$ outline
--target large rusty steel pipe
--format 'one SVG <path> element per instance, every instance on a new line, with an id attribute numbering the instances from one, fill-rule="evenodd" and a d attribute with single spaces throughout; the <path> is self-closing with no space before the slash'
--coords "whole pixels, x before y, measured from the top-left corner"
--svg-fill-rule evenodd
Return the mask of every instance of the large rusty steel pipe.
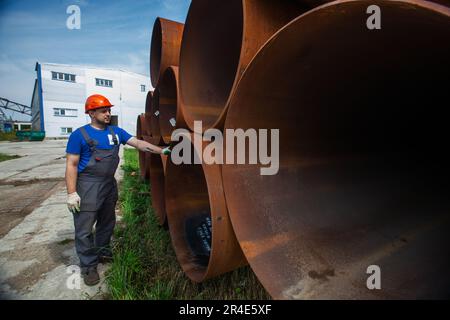
<path id="1" fill-rule="evenodd" d="M 144 118 L 144 114 L 139 114 L 141 115 L 138 115 L 136 123 L 136 138 L 138 139 L 142 139 L 142 137 L 143 137 L 146 124 Z"/>
<path id="2" fill-rule="evenodd" d="M 152 104 L 153 100 L 153 91 L 148 91 L 146 98 L 145 107 L 145 114 L 150 113 L 151 113 Z"/>
<path id="3" fill-rule="evenodd" d="M 148 180 L 150 176 L 149 175 L 149 161 L 146 159 L 148 158 L 145 152 L 139 151 L 139 163 L 140 175 L 144 180 Z M 146 127 L 147 125 L 145 120 L 145 116 L 146 115 L 142 114 L 137 117 L 136 138 L 140 140 L 142 140 L 145 138 L 144 133 L 148 132 L 147 131 Z"/>
<path id="4" fill-rule="evenodd" d="M 166 211 L 165 204 L 165 173 L 167 160 L 167 156 L 153 153 L 149 153 L 150 155 L 150 175 L 151 191 L 152 205 L 154 209 L 157 219 L 160 225 L 165 226 L 167 225 Z"/>
<path id="5" fill-rule="evenodd" d="M 178 260 L 183 270 L 189 278 L 195 282 L 200 282 L 233 270 L 247 263 L 234 234 L 229 218 L 222 185 L 220 165 L 192 164 L 184 164 L 176 165 L 170 159 L 167 163 L 165 184 L 166 190 L 166 204 L 167 216 L 172 243 Z M 192 146 L 191 155 L 195 152 Z"/>
<path id="6" fill-rule="evenodd" d="M 151 136 L 155 145 L 163 145 L 163 140 L 161 134 L 159 122 L 160 115 L 159 106 L 159 96 L 160 96 L 158 87 L 156 88 L 153 94 L 153 96 L 150 116 Z"/>
<path id="7" fill-rule="evenodd" d="M 287 23 L 306 10 L 304 4 L 289 0 L 233 0 L 227 1 L 193 0 L 190 6 L 183 36 L 183 40 L 180 55 L 180 105 L 184 114 L 186 122 L 190 129 L 194 131 L 194 120 L 203 120 L 203 130 L 213 127 L 222 129 L 230 96 L 246 67 L 256 53 L 266 40 Z"/>
<path id="8" fill-rule="evenodd" d="M 226 199 L 235 233 L 252 269 L 269 293 L 276 299 L 306 299 L 310 298 L 373 299 L 450 298 L 450 257 L 448 253 L 450 200 L 448 159 L 445 155 L 448 143 L 448 76 L 450 72 L 450 9 L 428 1 L 366 1 L 336 1 L 312 10 L 299 17 L 275 34 L 260 51 L 246 70 L 232 99 L 224 129 L 280 129 L 280 165 L 277 175 L 260 175 L 260 165 L 224 165 L 222 169 Z M 366 27 L 368 5 L 378 5 L 382 11 L 381 30 L 371 30 Z M 381 290 L 368 290 L 367 280 L 374 271 L 369 269 L 373 264 L 381 269 Z"/>
<path id="9" fill-rule="evenodd" d="M 184 25 L 181 23 L 158 17 L 155 21 L 152 34 L 150 54 L 150 72 L 152 85 L 156 87 L 159 81 L 159 78 L 166 69 L 170 66 L 179 66 L 179 57 Z"/>
<path id="10" fill-rule="evenodd" d="M 178 95 L 179 91 L 178 86 L 178 67 L 170 66 L 164 73 L 160 79 L 158 86 L 159 92 L 159 124 L 161 136 L 165 144 L 171 143 L 171 135 L 174 130 L 180 128 L 187 128 L 182 111 L 178 106 Z"/>
<path id="11" fill-rule="evenodd" d="M 151 121 L 152 115 L 152 107 L 154 98 L 153 95 L 153 91 L 149 91 L 147 94 L 145 108 L 145 114 L 143 115 L 145 124 L 144 128 L 146 129 L 142 132 L 142 136 L 138 139 L 146 140 L 145 141 L 155 145 L 159 144 L 160 138 L 152 136 L 152 119 Z"/>

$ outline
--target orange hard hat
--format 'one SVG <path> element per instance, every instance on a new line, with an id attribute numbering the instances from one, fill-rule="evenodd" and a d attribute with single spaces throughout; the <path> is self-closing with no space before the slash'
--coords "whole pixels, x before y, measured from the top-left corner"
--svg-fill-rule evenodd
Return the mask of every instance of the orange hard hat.
<path id="1" fill-rule="evenodd" d="M 88 111 L 93 110 L 100 108 L 107 107 L 111 107 L 113 106 L 107 98 L 99 94 L 95 94 L 88 97 L 85 104 L 85 113 L 88 113 Z"/>

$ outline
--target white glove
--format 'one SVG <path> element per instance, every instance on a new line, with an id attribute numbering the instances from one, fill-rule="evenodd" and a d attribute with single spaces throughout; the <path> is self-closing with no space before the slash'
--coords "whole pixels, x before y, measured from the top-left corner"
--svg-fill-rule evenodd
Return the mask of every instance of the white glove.
<path id="1" fill-rule="evenodd" d="M 69 211 L 73 212 L 71 213 L 76 213 L 80 212 L 80 205 L 81 199 L 76 191 L 75 193 L 68 194 L 67 200 L 67 204 Z"/>

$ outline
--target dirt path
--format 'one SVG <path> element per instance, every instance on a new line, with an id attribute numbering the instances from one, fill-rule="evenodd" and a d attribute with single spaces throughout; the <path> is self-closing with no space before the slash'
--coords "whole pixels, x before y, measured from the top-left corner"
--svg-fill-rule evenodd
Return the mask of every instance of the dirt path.
<path id="1" fill-rule="evenodd" d="M 5 299 L 84 299 L 88 298 L 103 299 L 108 295 L 104 277 L 106 266 L 98 265 L 102 280 L 98 286 L 88 287 L 73 272 L 77 272 L 78 259 L 74 247 L 73 219 L 66 206 L 66 191 L 63 179 L 65 167 L 65 141 L 45 141 L 40 142 L 0 143 L 0 153 L 17 154 L 23 158 L 0 162 L 0 298 Z M 121 179 L 120 173 L 115 177 Z"/>

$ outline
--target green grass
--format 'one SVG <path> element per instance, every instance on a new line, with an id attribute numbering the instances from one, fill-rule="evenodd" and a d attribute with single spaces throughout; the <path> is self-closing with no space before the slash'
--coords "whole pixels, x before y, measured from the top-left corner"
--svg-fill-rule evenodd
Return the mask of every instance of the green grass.
<path id="1" fill-rule="evenodd" d="M 13 141 L 18 140 L 16 136 L 16 134 L 14 131 L 9 133 L 1 132 L 0 133 L 0 141 Z"/>
<path id="2" fill-rule="evenodd" d="M 0 162 L 9 160 L 19 158 L 21 157 L 17 155 L 9 155 L 1 153 L 0 154 Z"/>
<path id="3" fill-rule="evenodd" d="M 149 184 L 141 181 L 138 172 L 138 152 L 133 149 L 125 149 L 124 155 L 125 159 L 123 167 L 124 171 L 124 178 L 121 185 L 120 200 L 122 220 L 116 228 L 115 237 L 113 244 L 114 260 L 107 274 L 107 279 L 112 299 L 140 300 L 145 299 L 271 299 L 263 288 L 250 268 L 247 266 L 200 284 L 193 283 L 183 272 L 177 260 L 171 244 L 168 231 L 159 226 L 152 208 L 149 193 Z"/>

